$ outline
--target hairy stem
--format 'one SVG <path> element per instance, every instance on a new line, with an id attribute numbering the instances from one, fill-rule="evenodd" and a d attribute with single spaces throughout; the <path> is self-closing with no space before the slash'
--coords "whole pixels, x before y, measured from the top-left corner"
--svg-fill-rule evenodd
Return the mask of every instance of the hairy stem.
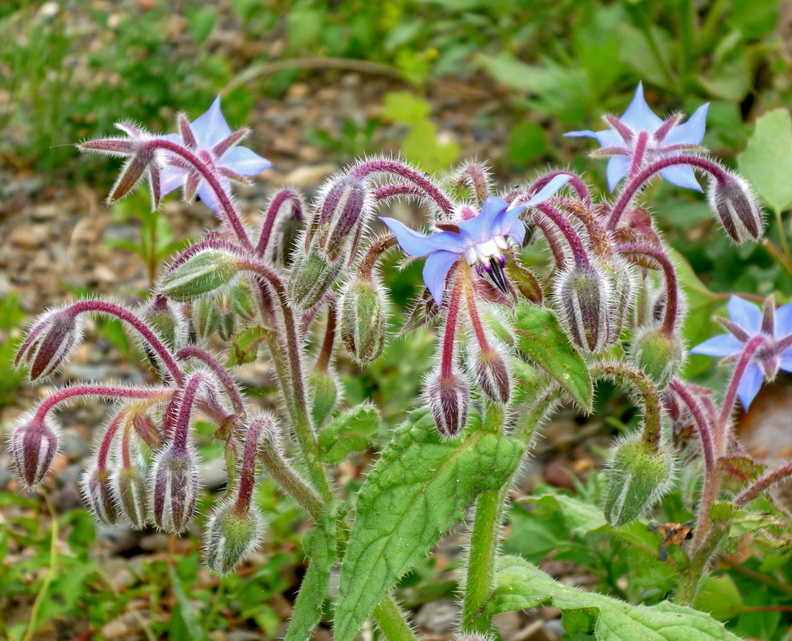
<path id="1" fill-rule="evenodd" d="M 618 250 L 623 255 L 637 255 L 649 257 L 660 265 L 665 280 L 666 294 L 666 303 L 664 313 L 664 318 L 661 328 L 664 333 L 670 336 L 674 331 L 677 325 L 680 312 L 678 280 L 674 266 L 667 254 L 660 249 L 646 244 L 619 245 Z"/>
<path id="2" fill-rule="evenodd" d="M 376 606 L 372 615 L 385 638 L 389 641 L 417 641 L 416 637 L 398 606 L 392 597 L 388 596 Z"/>

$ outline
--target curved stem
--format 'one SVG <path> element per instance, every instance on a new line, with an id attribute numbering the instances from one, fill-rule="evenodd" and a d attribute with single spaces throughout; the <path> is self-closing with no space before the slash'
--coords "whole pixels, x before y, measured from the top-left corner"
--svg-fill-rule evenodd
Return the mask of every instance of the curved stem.
<path id="1" fill-rule="evenodd" d="M 187 248 L 174 259 L 166 268 L 166 274 L 171 272 L 186 262 L 194 255 L 205 249 L 215 249 L 222 250 L 233 253 L 238 253 L 242 251 L 241 247 L 235 243 L 217 238 L 205 239 Z"/>
<path id="2" fill-rule="evenodd" d="M 758 349 L 764 345 L 766 339 L 761 336 L 754 336 L 745 346 L 741 354 L 731 378 L 721 409 L 718 419 L 718 430 L 721 434 L 725 433 L 728 424 L 736 401 L 740 383 L 743 376 L 748 365 Z"/>
<path id="3" fill-rule="evenodd" d="M 588 207 L 580 201 L 566 198 L 558 198 L 560 205 L 567 211 L 578 219 L 584 226 L 588 235 L 589 243 L 593 251 L 600 256 L 610 256 L 612 253 L 612 248 L 611 241 L 609 237 L 596 214 Z"/>
<path id="4" fill-rule="evenodd" d="M 140 318 L 130 311 L 123 307 L 106 301 L 96 300 L 83 300 L 72 304 L 64 310 L 74 315 L 86 312 L 101 313 L 113 316 L 133 327 L 162 361 L 177 385 L 181 386 L 185 378 L 171 351 Z"/>
<path id="5" fill-rule="evenodd" d="M 325 333 L 323 341 L 314 368 L 316 371 L 327 372 L 333 352 L 336 337 L 337 319 L 337 311 L 335 301 L 328 307 L 328 310 Z"/>
<path id="6" fill-rule="evenodd" d="M 515 190 L 506 195 L 504 199 L 508 202 L 513 202 L 515 198 L 523 194 L 527 194 L 529 198 L 535 194 L 548 184 L 555 177 L 561 175 L 566 175 L 571 177 L 567 184 L 573 188 L 586 206 L 591 205 L 591 195 L 585 182 L 577 175 L 573 173 L 565 171 L 557 171 L 546 174 L 537 180 L 524 190 Z"/>
<path id="7" fill-rule="evenodd" d="M 473 193 L 479 204 L 483 203 L 486 199 L 489 193 L 489 187 L 487 175 L 482 166 L 477 163 L 471 163 L 466 165 L 459 175 L 457 182 L 460 185 L 467 186 Z"/>
<path id="8" fill-rule="evenodd" d="M 243 398 L 233 379 L 226 368 L 211 354 L 202 348 L 192 346 L 188 346 L 179 350 L 175 355 L 178 360 L 196 359 L 208 366 L 219 379 L 227 393 L 237 413 L 244 416 L 246 412 Z"/>
<path id="9" fill-rule="evenodd" d="M 449 378 L 452 376 L 454 360 L 454 352 L 456 337 L 456 330 L 461 300 L 462 281 L 463 277 L 460 273 L 458 273 L 449 297 L 448 309 L 445 324 L 441 355 L 440 372 L 442 378 Z"/>
<path id="10" fill-rule="evenodd" d="M 541 216 L 533 216 L 533 223 L 541 230 L 547 242 L 555 261 L 557 269 L 563 269 L 566 264 L 566 255 L 556 227 L 551 222 L 548 218 Z"/>
<path id="11" fill-rule="evenodd" d="M 792 474 L 792 461 L 769 473 L 760 479 L 754 482 L 754 484 L 747 488 L 739 495 L 735 499 L 735 505 L 740 506 L 758 497 L 764 491 L 774 484 L 783 480 Z"/>
<path id="12" fill-rule="evenodd" d="M 358 276 L 371 280 L 374 268 L 383 255 L 391 248 L 397 245 L 397 240 L 393 234 L 387 234 L 374 241 L 363 257 L 358 267 Z"/>
<path id="13" fill-rule="evenodd" d="M 372 192 L 373 199 L 378 203 L 394 197 L 405 196 L 412 196 L 420 198 L 426 198 L 426 193 L 414 185 L 403 183 L 396 183 L 398 184 L 386 185 L 375 188 Z"/>
<path id="14" fill-rule="evenodd" d="M 684 165 L 695 167 L 709 173 L 717 180 L 722 182 L 730 178 L 727 172 L 717 164 L 702 157 L 690 155 L 677 155 L 661 159 L 652 163 L 627 182 L 622 192 L 613 207 L 606 227 L 610 230 L 615 230 L 624 212 L 634 197 L 644 184 L 656 174 L 668 167 Z"/>
<path id="15" fill-rule="evenodd" d="M 164 388 L 126 387 L 102 385 L 78 385 L 60 389 L 41 403 L 35 411 L 35 418 L 42 420 L 57 404 L 79 397 L 103 397 L 114 400 L 123 399 L 148 399 L 164 402 L 171 398 L 176 391 L 174 388 Z"/>
<path id="16" fill-rule="evenodd" d="M 566 218 L 556 209 L 547 203 L 543 203 L 533 206 L 543 215 L 550 219 L 566 240 L 571 250 L 573 258 L 577 266 L 584 268 L 590 267 L 590 262 L 588 254 L 579 235 Z"/>
<path id="17" fill-rule="evenodd" d="M 288 189 L 283 189 L 274 196 L 265 214 L 264 219 L 259 237 L 255 250 L 256 255 L 260 258 L 264 256 L 269 245 L 276 221 L 282 209 L 291 203 L 293 215 L 296 220 L 303 220 L 303 205 L 301 197 L 296 191 Z"/>
<path id="18" fill-rule="evenodd" d="M 193 409 L 200 386 L 208 382 L 206 375 L 201 372 L 197 372 L 190 377 L 183 391 L 178 414 L 173 432 L 171 446 L 175 452 L 185 452 L 187 448 L 188 436 Z"/>
<path id="19" fill-rule="evenodd" d="M 659 264 L 663 272 L 666 288 L 666 304 L 664 312 L 664 319 L 661 327 L 663 332 L 670 336 L 676 328 L 680 311 L 678 282 L 675 268 L 667 254 L 660 249 L 649 245 L 641 244 L 619 245 L 618 250 L 621 254 L 632 255 L 638 255 L 651 258 Z"/>

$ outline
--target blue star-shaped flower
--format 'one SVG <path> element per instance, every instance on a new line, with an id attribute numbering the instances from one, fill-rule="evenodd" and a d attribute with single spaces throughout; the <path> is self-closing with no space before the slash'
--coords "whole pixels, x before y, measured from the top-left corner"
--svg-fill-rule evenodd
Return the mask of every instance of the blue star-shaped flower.
<path id="1" fill-rule="evenodd" d="M 761 387 L 764 378 L 772 381 L 779 368 L 792 373 L 792 346 L 784 349 L 779 346 L 779 341 L 792 333 L 792 302 L 779 308 L 773 314 L 765 313 L 756 305 L 733 295 L 728 304 L 730 320 L 720 319 L 722 323 L 730 333 L 716 336 L 690 350 L 690 354 L 699 354 L 736 360 L 750 340 L 758 335 L 766 339 L 766 344 L 759 348 L 746 368 L 738 388 L 738 395 L 745 409 L 749 407 Z"/>
<path id="2" fill-rule="evenodd" d="M 441 304 L 447 275 L 454 263 L 462 257 L 481 274 L 486 271 L 502 291 L 508 291 L 503 271 L 506 259 L 501 251 L 508 247 L 507 237 L 521 246 L 524 240 L 526 229 L 519 217 L 525 208 L 545 202 L 572 178 L 564 173 L 555 177 L 523 206 L 512 207 L 502 199 L 492 196 L 486 199 L 479 213 L 472 218 L 445 225 L 446 230 L 426 236 L 416 232 L 397 220 L 385 217 L 381 218 L 394 235 L 402 248 L 407 254 L 418 257 L 428 256 L 423 271 L 424 280 L 437 305 Z"/>
<path id="3" fill-rule="evenodd" d="M 629 172 L 637 154 L 641 153 L 640 166 L 642 167 L 656 160 L 676 154 L 698 150 L 705 132 L 706 119 L 709 103 L 702 104 L 684 124 L 678 124 L 683 115 L 677 114 L 664 121 L 654 114 L 645 101 L 642 83 L 638 84 L 633 101 L 620 119 L 609 115 L 603 118 L 612 129 L 601 131 L 585 130 L 565 133 L 570 137 L 593 137 L 603 146 L 592 155 L 608 156 L 607 177 L 611 192 Z M 661 176 L 677 186 L 702 191 L 691 166 L 677 165 L 660 170 Z"/>
<path id="4" fill-rule="evenodd" d="M 215 167 L 219 174 L 220 181 L 226 189 L 230 188 L 229 180 L 242 180 L 248 176 L 255 176 L 265 169 L 272 166 L 272 163 L 249 149 L 236 146 L 245 136 L 246 131 L 232 132 L 221 111 L 220 97 L 217 97 L 208 111 L 187 126 L 188 132 L 182 131 L 183 135 L 171 134 L 165 137 L 174 142 L 187 146 L 194 153 Z M 203 202 L 214 211 L 218 211 L 219 204 L 212 190 L 205 180 L 201 180 L 174 158 L 174 164 L 166 165 L 162 172 L 161 181 L 161 197 L 184 185 L 188 200 L 197 192 Z"/>

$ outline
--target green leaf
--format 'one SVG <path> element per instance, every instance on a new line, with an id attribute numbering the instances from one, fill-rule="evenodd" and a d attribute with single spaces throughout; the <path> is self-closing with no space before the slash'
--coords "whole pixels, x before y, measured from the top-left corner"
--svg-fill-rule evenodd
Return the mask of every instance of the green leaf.
<path id="1" fill-rule="evenodd" d="M 500 558 L 495 590 L 485 610 L 485 615 L 492 616 L 502 612 L 532 608 L 541 605 L 554 606 L 562 611 L 563 621 L 568 632 L 582 632 L 593 633 L 595 639 L 603 641 L 631 641 L 638 638 L 644 641 L 739 641 L 738 637 L 726 630 L 724 626 L 703 612 L 665 602 L 652 606 L 635 606 L 604 595 L 588 592 L 558 583 L 548 575 L 521 558 L 508 556 Z"/>
<path id="2" fill-rule="evenodd" d="M 322 606 L 327 594 L 331 571 L 335 562 L 336 531 L 335 526 L 337 515 L 333 505 L 333 509 L 326 509 L 321 522 L 304 536 L 304 546 L 310 557 L 310 563 L 306 574 L 302 581 L 296 601 L 291 622 L 284 641 L 308 641 L 322 617 Z"/>
<path id="3" fill-rule="evenodd" d="M 581 356 L 571 343 L 556 317 L 551 310 L 526 302 L 521 302 L 517 308 L 517 346 L 561 385 L 578 405 L 585 410 L 590 411 L 593 403 L 593 386 L 587 367 Z"/>
<path id="4" fill-rule="evenodd" d="M 373 609 L 388 593 L 400 578 L 428 553 L 442 535 L 462 519 L 466 509 L 481 491 L 498 489 L 510 479 L 520 460 L 523 450 L 521 443 L 510 438 L 480 431 L 467 432 L 459 439 L 450 441 L 440 436 L 428 410 L 413 413 L 396 432 L 392 441 L 370 473 L 358 496 L 357 515 L 342 566 L 340 593 L 335 619 L 335 641 L 351 641 Z M 471 416 L 470 422 L 474 428 L 479 417 Z"/>
<path id="5" fill-rule="evenodd" d="M 169 567 L 172 589 L 177 601 L 177 607 L 173 617 L 172 624 L 188 634 L 189 638 L 198 641 L 202 641 L 208 637 L 200 622 L 200 618 L 186 594 L 181 579 L 174 570 L 173 567 Z"/>
<path id="6" fill-rule="evenodd" d="M 711 616 L 719 621 L 726 621 L 733 618 L 743 612 L 745 607 L 741 594 L 733 579 L 728 574 L 717 577 L 710 577 L 695 599 L 695 609 L 710 613 Z"/>
<path id="7" fill-rule="evenodd" d="M 232 343 L 231 352 L 228 358 L 227 367 L 249 363 L 256 359 L 259 345 L 271 334 L 271 330 L 266 329 L 262 327 L 252 327 L 243 331 L 232 339 Z"/>
<path id="8" fill-rule="evenodd" d="M 605 518 L 602 510 L 596 506 L 565 494 L 547 494 L 542 496 L 528 497 L 520 501 L 546 507 L 550 507 L 561 511 L 569 528 L 579 536 L 583 536 L 592 532 L 606 531 L 611 529 Z"/>
<path id="9" fill-rule="evenodd" d="M 204 42 L 210 35 L 215 25 L 217 17 L 217 8 L 213 6 L 206 6 L 202 7 L 196 7 L 187 12 L 187 16 L 193 36 L 198 43 Z"/>
<path id="10" fill-rule="evenodd" d="M 766 204 L 775 211 L 784 211 L 792 206 L 792 119 L 788 110 L 783 107 L 769 112 L 760 117 L 756 122 L 754 133 L 750 139 L 744 152 L 738 156 L 738 165 L 740 170 L 755 188 Z"/>
<path id="11" fill-rule="evenodd" d="M 350 452 L 365 450 L 379 431 L 380 423 L 380 417 L 376 407 L 368 403 L 363 403 L 347 410 L 334 419 L 327 427 L 322 429 L 319 435 L 319 444 L 323 451 L 325 459 L 331 463 L 337 463 L 345 459 Z"/>

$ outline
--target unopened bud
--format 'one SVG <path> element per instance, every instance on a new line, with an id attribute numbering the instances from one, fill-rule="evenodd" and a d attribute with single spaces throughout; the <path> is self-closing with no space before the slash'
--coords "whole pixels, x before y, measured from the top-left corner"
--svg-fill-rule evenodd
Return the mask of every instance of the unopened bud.
<path id="1" fill-rule="evenodd" d="M 236 316 L 232 297 L 228 293 L 222 292 L 214 297 L 214 301 L 218 316 L 217 331 L 220 337 L 225 341 L 229 341 L 236 329 Z"/>
<path id="2" fill-rule="evenodd" d="M 661 391 L 678 372 L 684 362 L 685 350 L 683 340 L 675 333 L 670 334 L 659 327 L 654 327 L 641 332 L 635 337 L 630 352 L 630 359 L 635 366 L 643 370 Z"/>
<path id="3" fill-rule="evenodd" d="M 363 222 L 363 210 L 370 206 L 367 202 L 367 190 L 362 180 L 350 175 L 345 175 L 338 179 L 329 186 L 322 201 L 321 209 L 318 215 L 318 245 L 321 251 L 333 261 L 337 260 L 341 257 L 342 251 L 354 243 Z M 312 230 L 317 226 L 313 223 Z"/>
<path id="4" fill-rule="evenodd" d="M 231 297 L 233 301 L 233 310 L 238 317 L 247 322 L 252 321 L 256 318 L 255 299 L 248 286 L 244 282 L 231 290 Z"/>
<path id="5" fill-rule="evenodd" d="M 210 336 L 217 330 L 220 320 L 219 315 L 211 298 L 201 298 L 193 302 L 192 307 L 192 321 L 193 329 L 197 338 L 204 340 Z"/>
<path id="6" fill-rule="evenodd" d="M 562 275 L 556 293 L 557 305 L 573 342 L 579 347 L 587 351 L 598 352 L 607 345 L 610 337 L 609 321 L 608 286 L 606 281 L 594 267 L 575 266 Z"/>
<path id="7" fill-rule="evenodd" d="M 160 291 L 171 299 L 179 301 L 187 301 L 215 291 L 229 284 L 236 276 L 239 271 L 238 262 L 234 256 L 218 250 L 208 249 L 199 252 L 165 275 L 160 284 Z"/>
<path id="8" fill-rule="evenodd" d="M 118 515 L 112 489 L 109 470 L 100 468 L 95 464 L 84 472 L 82 483 L 82 491 L 85 502 L 98 521 L 107 525 L 112 525 L 117 521 Z"/>
<path id="9" fill-rule="evenodd" d="M 670 488 L 672 484 L 674 465 L 674 457 L 669 448 L 663 444 L 656 446 L 644 441 L 639 433 L 618 444 L 610 460 L 610 468 L 605 506 L 605 515 L 610 524 L 617 527 L 632 521 L 657 502 Z"/>
<path id="10" fill-rule="evenodd" d="M 281 267 L 288 267 L 292 264 L 298 245 L 298 240 L 304 225 L 302 220 L 288 215 L 278 222 L 275 233 L 269 247 L 270 262 Z"/>
<path id="11" fill-rule="evenodd" d="M 288 288 L 289 298 L 295 305 L 304 309 L 312 307 L 321 300 L 328 291 L 338 276 L 342 266 L 342 261 L 332 261 L 320 252 L 316 247 L 316 243 L 312 243 L 308 251 L 295 257 L 291 272 Z"/>
<path id="12" fill-rule="evenodd" d="M 211 516 L 207 526 L 205 550 L 206 565 L 213 571 L 219 574 L 228 574 L 234 571 L 235 567 L 254 552 L 263 534 L 264 526 L 262 517 L 254 508 L 240 513 L 232 502 L 224 502 L 217 506 Z"/>
<path id="13" fill-rule="evenodd" d="M 311 412 L 314 425 L 318 427 L 322 425 L 334 409 L 338 399 L 339 393 L 337 380 L 333 373 L 325 370 L 314 370 L 309 373 L 308 378 L 309 386 L 311 390 Z"/>
<path id="14" fill-rule="evenodd" d="M 49 470 L 59 446 L 59 439 L 56 425 L 49 419 L 40 420 L 33 415 L 27 414 L 22 417 L 13 428 L 9 443 L 19 477 L 24 483 L 28 490 L 32 490 L 42 480 Z"/>
<path id="15" fill-rule="evenodd" d="M 634 286 L 633 277 L 628 264 L 623 260 L 614 257 L 610 257 L 599 264 L 603 277 L 606 279 L 610 302 L 609 311 L 609 329 L 608 344 L 615 342 L 619 339 L 632 306 L 634 294 Z"/>
<path id="16" fill-rule="evenodd" d="M 113 475 L 113 483 L 118 501 L 118 507 L 122 513 L 136 529 L 143 529 L 148 521 L 148 500 L 145 475 L 141 469 L 134 465 L 127 467 L 120 467 Z"/>
<path id="17" fill-rule="evenodd" d="M 386 301 L 379 287 L 368 278 L 357 278 L 349 286 L 342 300 L 340 314 L 340 333 L 345 346 L 360 364 L 376 360 L 382 353 L 385 343 L 387 314 L 386 313 Z"/>
<path id="18" fill-rule="evenodd" d="M 157 454 L 153 468 L 153 512 L 154 520 L 158 527 L 169 532 L 179 533 L 184 529 L 194 513 L 198 490 L 198 473 L 196 457 L 188 447 L 179 452 L 173 447 L 168 447 Z"/>
<path id="19" fill-rule="evenodd" d="M 469 399 L 469 389 L 467 383 L 459 375 L 452 373 L 446 376 L 439 373 L 432 376 L 427 389 L 427 394 L 429 405 L 433 414 L 437 429 L 445 437 L 454 438 L 465 428 L 467 418 Z"/>
<path id="20" fill-rule="evenodd" d="M 40 317 L 34 325 L 18 350 L 15 361 L 17 367 L 23 362 L 29 366 L 29 375 L 31 381 L 51 375 L 65 362 L 82 339 L 82 325 L 78 316 L 69 314 L 67 310 L 56 309 L 49 312 Z"/>
<path id="21" fill-rule="evenodd" d="M 161 295 L 157 295 L 141 309 L 141 317 L 148 326 L 154 330 L 158 337 L 162 339 L 165 344 L 174 351 L 179 349 L 186 344 L 188 329 L 187 322 L 178 305 Z M 143 341 L 143 350 L 153 367 L 160 368 L 159 360 L 155 353 L 147 343 Z"/>
<path id="22" fill-rule="evenodd" d="M 510 396 L 510 378 L 508 366 L 501 354 L 491 348 L 486 350 L 479 350 L 475 357 L 475 372 L 476 380 L 482 391 L 495 402 L 508 403 Z"/>
<path id="23" fill-rule="evenodd" d="M 762 211 L 750 185 L 740 176 L 730 174 L 728 180 L 712 180 L 709 185 L 708 198 L 711 208 L 717 216 L 726 232 L 736 243 L 740 244 L 749 240 L 757 240 L 762 236 L 764 229 L 764 220 Z"/>

